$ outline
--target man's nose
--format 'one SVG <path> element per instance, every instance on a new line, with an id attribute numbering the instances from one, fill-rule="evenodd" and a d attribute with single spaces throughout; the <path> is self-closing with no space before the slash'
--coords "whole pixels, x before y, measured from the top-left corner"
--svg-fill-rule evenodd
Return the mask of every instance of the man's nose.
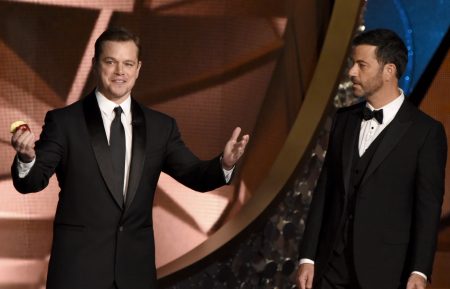
<path id="1" fill-rule="evenodd" d="M 349 77 L 356 76 L 356 69 L 357 71 L 356 66 L 356 64 L 353 64 L 350 68 L 348 72 L 348 75 Z"/>
<path id="2" fill-rule="evenodd" d="M 115 73 L 121 75 L 123 74 L 123 65 L 119 63 L 116 65 Z"/>

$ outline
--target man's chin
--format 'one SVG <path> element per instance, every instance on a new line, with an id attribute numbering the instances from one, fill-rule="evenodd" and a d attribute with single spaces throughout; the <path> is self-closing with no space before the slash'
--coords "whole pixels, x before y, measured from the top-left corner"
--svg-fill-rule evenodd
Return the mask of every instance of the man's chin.
<path id="1" fill-rule="evenodd" d="M 106 98 L 110 100 L 115 102 L 124 100 L 129 94 L 129 92 L 116 92 L 110 91 L 107 93 L 102 93 Z"/>
<path id="2" fill-rule="evenodd" d="M 128 89 L 122 88 L 124 89 L 114 89 L 110 90 L 110 95 L 117 99 L 124 98 L 122 97 L 126 96 L 131 93 L 130 92 Z"/>
<path id="3" fill-rule="evenodd" d="M 364 96 L 364 92 L 358 87 L 360 86 L 356 87 L 354 85 L 352 91 L 354 96 L 357 97 L 362 97 Z"/>

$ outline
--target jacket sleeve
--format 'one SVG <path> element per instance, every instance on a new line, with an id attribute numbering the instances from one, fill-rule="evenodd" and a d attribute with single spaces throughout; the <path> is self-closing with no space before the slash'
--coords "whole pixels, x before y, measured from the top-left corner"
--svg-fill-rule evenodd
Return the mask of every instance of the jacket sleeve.
<path id="1" fill-rule="evenodd" d="M 17 155 L 15 158 L 11 168 L 11 172 L 14 186 L 16 190 L 22 193 L 27 193 L 41 191 L 48 185 L 49 180 L 62 158 L 64 150 L 64 139 L 59 127 L 59 125 L 51 111 L 46 114 L 44 125 L 39 140 L 35 143 L 36 159 L 35 163 L 29 172 L 24 178 L 20 178 L 18 174 Z"/>
<path id="2" fill-rule="evenodd" d="M 210 191 L 226 184 L 225 178 L 220 159 L 220 155 L 211 160 L 205 161 L 198 159 L 186 146 L 182 140 L 177 126 L 175 120 L 172 119 L 171 130 L 167 145 L 166 157 L 164 162 L 163 171 L 167 173 L 181 183 L 186 186 L 194 190 L 202 192 Z"/>
<path id="3" fill-rule="evenodd" d="M 417 271 L 422 272 L 430 278 L 436 247 L 438 230 L 445 187 L 444 183 L 445 179 L 445 170 L 447 155 L 447 145 L 445 132 L 443 126 L 439 123 L 434 123 L 435 125 L 431 128 L 425 141 L 418 154 L 417 164 L 415 197 L 414 210 L 414 220 L 412 234 L 412 266 L 411 271 Z"/>
<path id="4" fill-rule="evenodd" d="M 327 152 L 321 172 L 317 183 L 309 210 L 309 212 L 303 237 L 299 251 L 299 259 L 309 259 L 314 261 L 316 256 L 317 247 L 319 240 L 323 217 L 329 179 L 330 161 L 331 158 L 330 153 L 333 147 L 333 136 L 335 128 L 336 119 L 336 115 L 331 128 Z"/>

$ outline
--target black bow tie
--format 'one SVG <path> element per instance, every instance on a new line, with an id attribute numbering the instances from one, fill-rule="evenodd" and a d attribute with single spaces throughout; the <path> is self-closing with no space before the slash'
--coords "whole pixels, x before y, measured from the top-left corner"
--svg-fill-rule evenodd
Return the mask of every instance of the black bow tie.
<path id="1" fill-rule="evenodd" d="M 373 118 L 375 118 L 379 124 L 382 124 L 383 120 L 383 111 L 382 109 L 373 111 L 367 107 L 364 107 L 363 112 L 363 119 L 365 120 L 369 120 Z"/>

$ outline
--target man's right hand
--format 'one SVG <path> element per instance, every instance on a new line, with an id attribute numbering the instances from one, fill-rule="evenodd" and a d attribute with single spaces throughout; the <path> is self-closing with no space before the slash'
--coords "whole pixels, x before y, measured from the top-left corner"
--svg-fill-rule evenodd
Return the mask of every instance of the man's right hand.
<path id="1" fill-rule="evenodd" d="M 11 136 L 11 142 L 12 146 L 16 151 L 20 160 L 21 161 L 27 163 L 32 161 L 35 157 L 35 152 L 34 148 L 35 144 L 35 135 L 29 130 L 25 130 L 19 129 Z"/>
<path id="2" fill-rule="evenodd" d="M 314 264 L 304 263 L 299 266 L 297 273 L 297 284 L 298 288 L 303 289 L 311 289 L 312 287 L 314 275 Z"/>

